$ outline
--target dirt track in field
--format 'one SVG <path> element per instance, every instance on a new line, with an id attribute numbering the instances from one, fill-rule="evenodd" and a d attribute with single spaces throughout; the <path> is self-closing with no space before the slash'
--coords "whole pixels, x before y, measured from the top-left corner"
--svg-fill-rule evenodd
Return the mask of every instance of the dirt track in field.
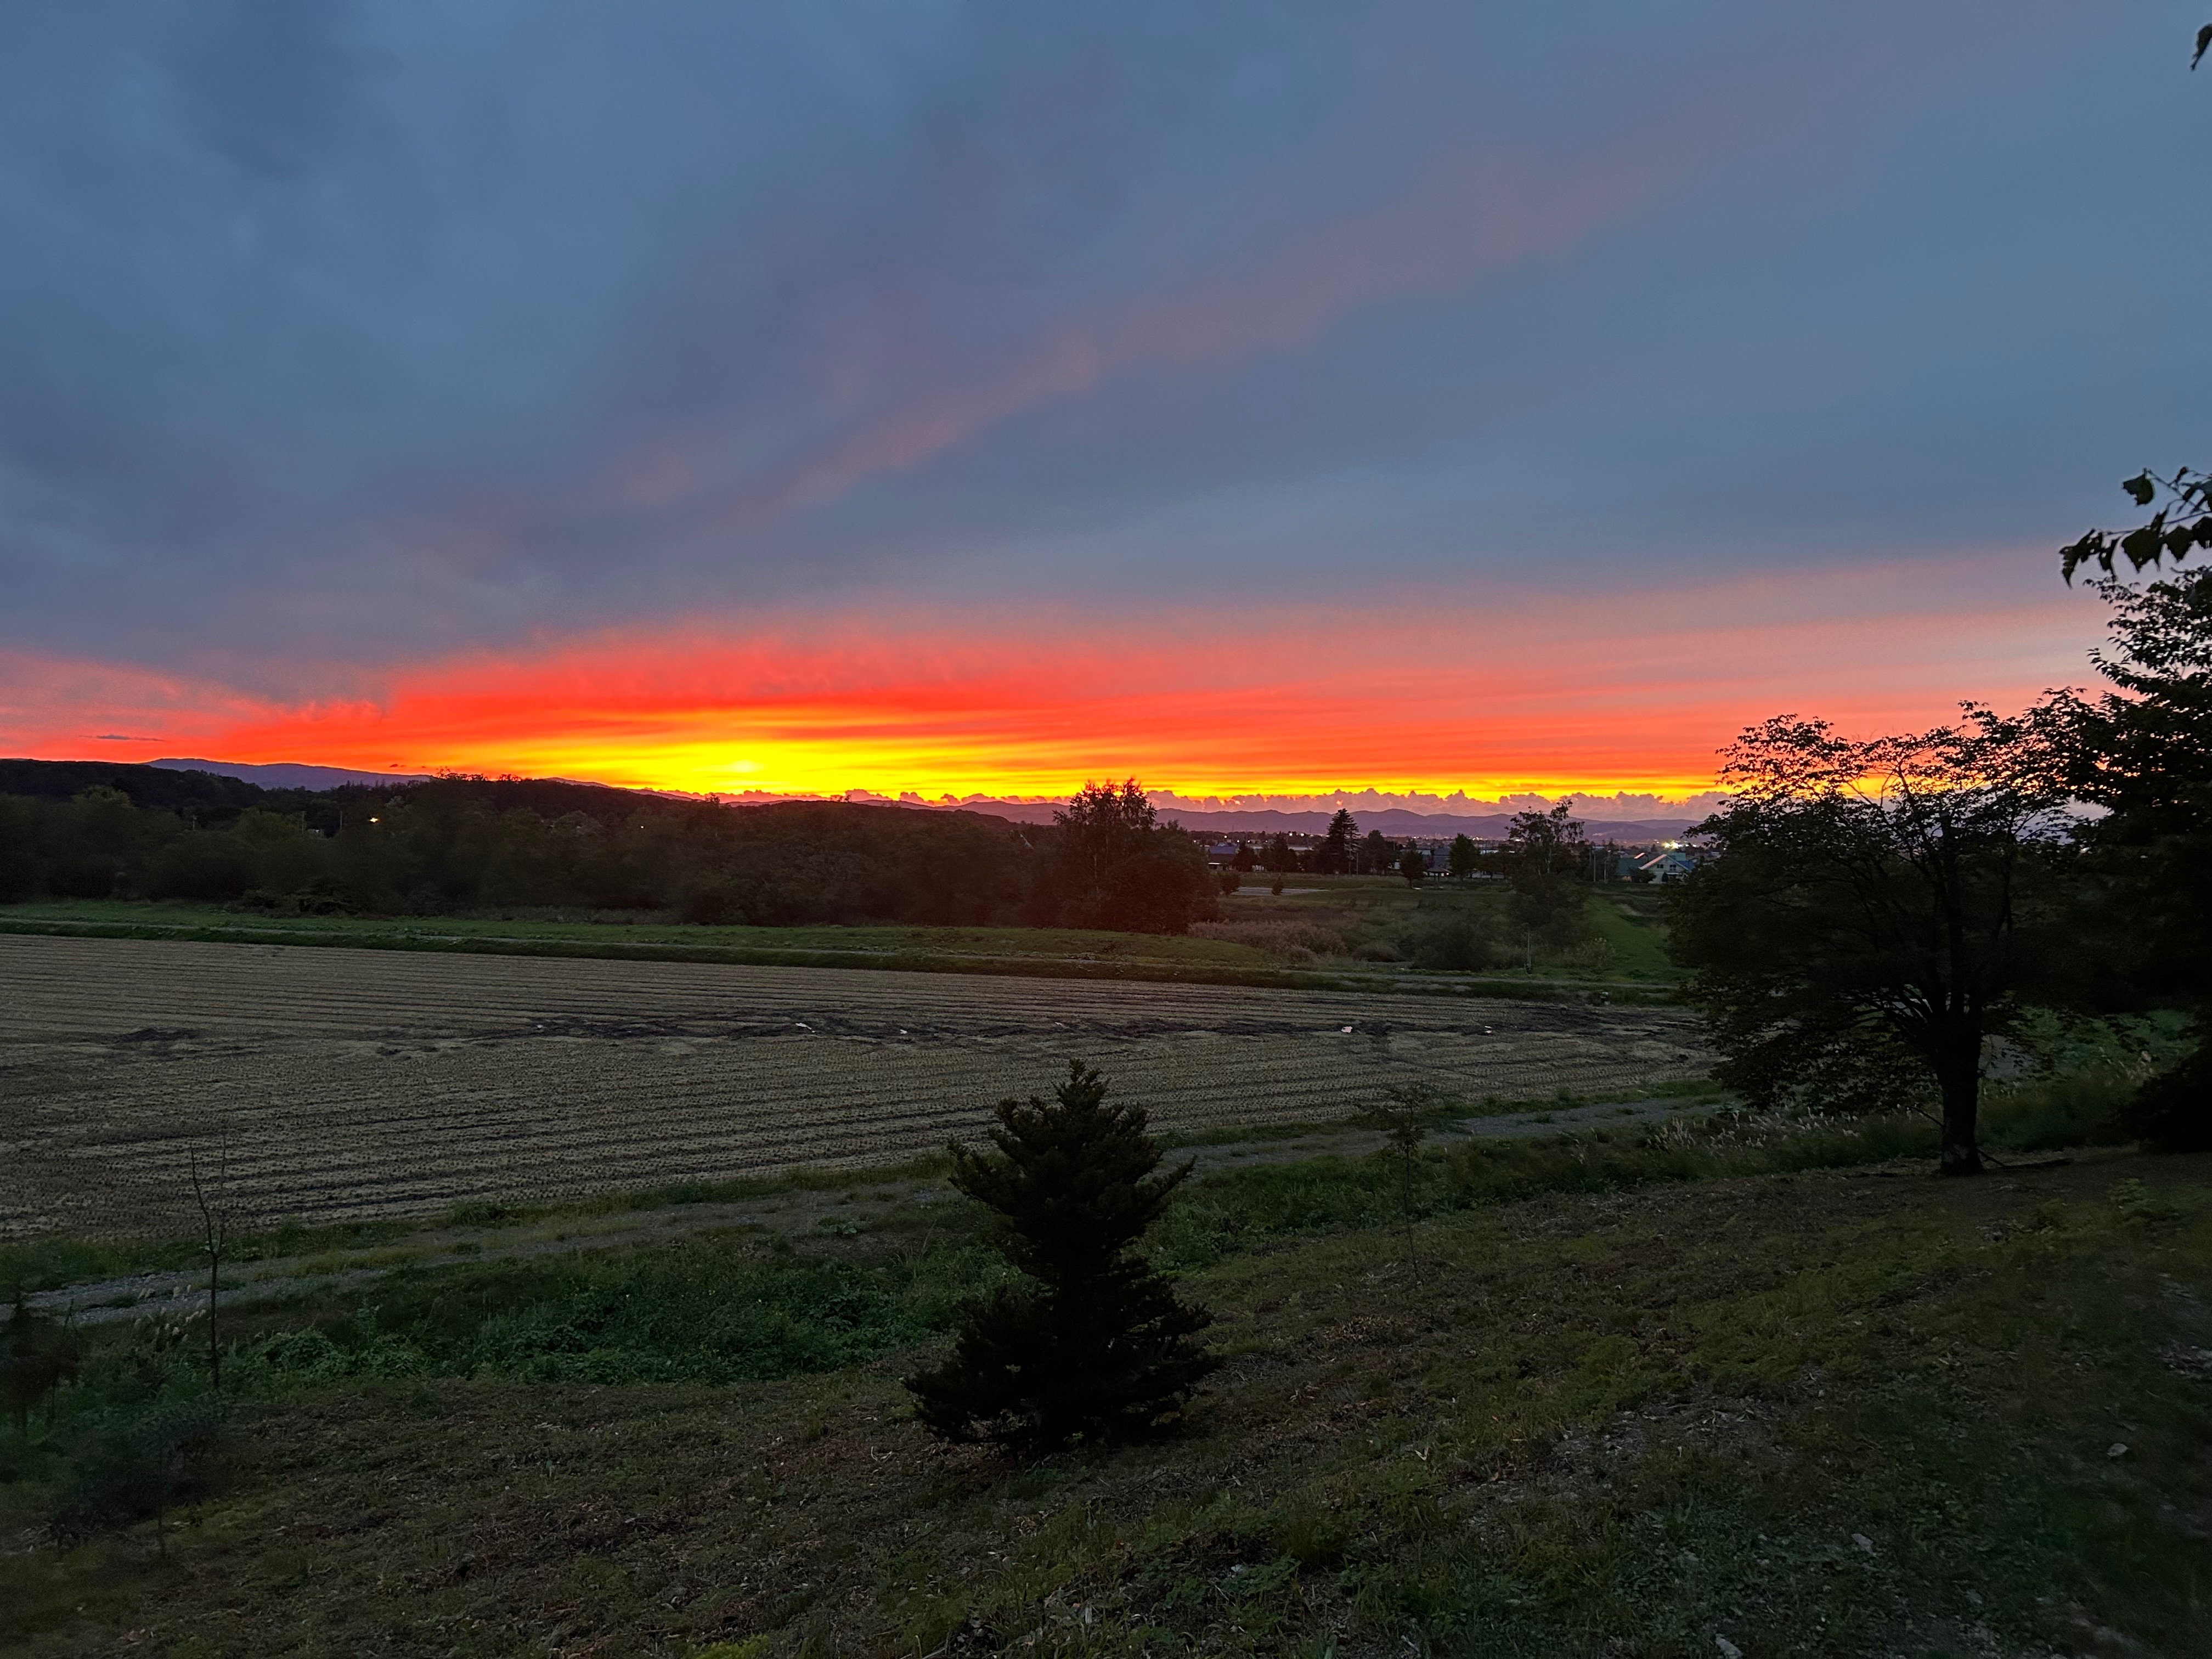
<path id="1" fill-rule="evenodd" d="M 0 935 L 0 1237 L 58 1229 L 173 1228 L 185 1219 L 187 1154 L 207 1158 L 227 1130 L 234 1200 L 255 1221 L 430 1214 L 466 1199 L 542 1201 L 689 1180 L 724 1179 L 803 1164 L 879 1162 L 980 1130 L 993 1099 L 1046 1091 L 1073 1056 L 1097 1066 L 1165 1127 L 1340 1119 L 1393 1084 L 1425 1081 L 1467 1097 L 1619 1089 L 1701 1073 L 1707 1060 L 1678 1012 L 1255 988 Z"/>

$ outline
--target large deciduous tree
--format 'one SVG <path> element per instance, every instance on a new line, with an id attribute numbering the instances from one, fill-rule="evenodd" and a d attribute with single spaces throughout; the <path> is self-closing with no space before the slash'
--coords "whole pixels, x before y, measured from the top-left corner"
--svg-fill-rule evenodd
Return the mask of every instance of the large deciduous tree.
<path id="1" fill-rule="evenodd" d="M 2142 1085 L 2134 1103 L 2135 1126 L 2148 1143 L 2173 1150 L 2212 1149 L 2212 569 L 2179 570 L 2191 551 L 2212 549 L 2212 471 L 2181 467 L 2164 477 L 2146 469 L 2122 483 L 2136 508 L 2153 508 L 2150 518 L 2124 529 L 2093 528 L 2060 551 L 2062 573 L 2069 583 L 2084 564 L 2100 569 L 2096 589 L 2112 608 L 2112 647 L 2092 659 L 2113 689 L 2094 701 L 2068 693 L 2052 699 L 2053 711 L 2069 731 L 2068 781 L 2081 799 L 2106 810 L 2083 836 L 2093 867 L 2112 887 L 2111 913 L 2124 918 L 2131 948 L 2124 956 L 2138 1000 L 2192 1009 L 2196 1043 L 2179 1062 Z M 2172 561 L 2174 573 L 2134 587 L 2118 568 L 2124 558 L 2136 576 Z M 2212 22 L 2199 27 L 2189 67 L 2195 70 L 2212 50 Z"/>
<path id="2" fill-rule="evenodd" d="M 1134 932 L 1179 933 L 1194 919 L 1216 914 L 1217 884 L 1200 848 L 1176 827 L 1161 825 L 1142 786 L 1132 777 L 1121 785 L 1087 783 L 1054 817 L 1052 899 L 1059 919 L 1077 925 Z"/>
<path id="3" fill-rule="evenodd" d="M 969 1309 L 952 1354 L 944 1364 L 907 1379 L 922 1424 L 951 1441 L 988 1439 L 1028 1449 L 1140 1435 L 1182 1409 L 1195 1385 L 1220 1364 L 1193 1339 L 1212 1322 L 1208 1311 L 1179 1300 L 1170 1281 L 1134 1254 L 1133 1248 L 1192 1170 L 1188 1163 L 1164 1172 L 1141 1107 L 1107 1103 L 1105 1079 L 1076 1061 L 1051 1100 L 1002 1101 L 996 1109 L 995 1154 L 953 1144 L 954 1185 L 998 1214 L 997 1246 L 1024 1279 Z"/>
<path id="4" fill-rule="evenodd" d="M 2106 985 L 2141 1006 L 2183 1006 L 2195 1013 L 2196 1047 L 2177 1064 L 2144 1084 L 2135 1103 L 2136 1127 L 2148 1143 L 2174 1149 L 2212 1148 L 2212 568 L 2178 568 L 2138 585 L 2117 570 L 2116 556 L 2140 574 L 2212 544 L 2212 475 L 2182 471 L 2166 481 L 2142 473 L 2124 485 L 2139 507 L 2164 501 L 2150 520 L 2129 531 L 2094 531 L 2062 551 L 2062 567 L 2069 580 L 2085 562 L 2103 572 L 2093 586 L 2111 607 L 2111 642 L 2091 659 L 2111 688 L 2094 698 L 2063 693 L 2051 705 L 2065 733 L 2065 782 L 2079 798 L 2106 811 L 2082 830 L 2089 864 L 2109 895 L 2104 915 L 2124 930 L 2124 948 L 2103 953 L 2113 967 Z"/>
<path id="5" fill-rule="evenodd" d="M 1132 777 L 1118 787 L 1109 783 L 1087 782 L 1070 800 L 1066 808 L 1054 811 L 1054 822 L 1059 831 L 1059 856 L 1063 867 L 1085 887 L 1103 889 L 1115 867 L 1138 848 L 1158 826 L 1156 811 L 1140 785 Z"/>
<path id="6" fill-rule="evenodd" d="M 1977 1131 L 1984 1042 L 2056 971 L 2057 901 L 2075 858 L 2045 722 L 2005 719 L 1970 705 L 1960 724 L 1913 735 L 1848 740 L 1823 721 L 1781 717 L 1747 731 L 1726 753 L 1723 778 L 1735 799 L 1696 833 L 1711 857 L 1674 896 L 1670 942 L 1723 1059 L 1716 1075 L 1759 1104 L 1897 1105 L 1931 1091 L 1941 1103 L 1941 1170 L 1963 1176 L 1982 1169 Z"/>
<path id="7" fill-rule="evenodd" d="M 1395 865 L 1399 851 L 1398 847 L 1378 830 L 1370 830 L 1358 846 L 1357 867 L 1360 873 L 1388 873 Z"/>
<path id="8" fill-rule="evenodd" d="M 1511 913 L 1516 923 L 1555 945 L 1568 944 L 1584 924 L 1588 844 L 1583 824 L 1571 816 L 1571 798 L 1546 811 L 1527 811 L 1515 815 L 1499 854 L 1512 890 Z"/>
<path id="9" fill-rule="evenodd" d="M 1451 877 L 1456 881 L 1463 883 L 1472 878 L 1480 868 L 1480 851 L 1473 838 L 1460 833 L 1451 842 L 1449 853 L 1449 868 Z"/>

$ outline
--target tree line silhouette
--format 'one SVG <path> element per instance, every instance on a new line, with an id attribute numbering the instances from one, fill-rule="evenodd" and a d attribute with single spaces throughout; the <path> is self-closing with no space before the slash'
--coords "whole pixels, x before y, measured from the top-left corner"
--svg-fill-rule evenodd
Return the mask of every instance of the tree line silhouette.
<path id="1" fill-rule="evenodd" d="M 1176 933 L 1215 912 L 1217 886 L 1200 847 L 1176 827 L 1160 823 L 1138 784 L 1087 787 L 1052 825 L 1024 825 L 970 812 L 836 802 L 735 806 L 550 781 L 447 778 L 391 790 L 264 791 L 232 779 L 152 768 L 15 761 L 0 763 L 0 902 L 76 898 L 146 898 L 218 903 L 288 915 L 413 915 L 535 908 L 647 913 L 693 922 L 779 926 L 815 923 L 1066 926 Z"/>

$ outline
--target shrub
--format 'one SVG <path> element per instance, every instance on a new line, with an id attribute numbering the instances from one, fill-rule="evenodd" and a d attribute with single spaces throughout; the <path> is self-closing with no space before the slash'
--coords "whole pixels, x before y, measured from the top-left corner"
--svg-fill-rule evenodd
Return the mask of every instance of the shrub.
<path id="1" fill-rule="evenodd" d="M 1256 918 L 1195 921 L 1189 929 L 1191 935 L 1242 945 L 1264 951 L 1281 962 L 1295 964 L 1308 963 L 1318 957 L 1346 954 L 1346 944 L 1342 935 L 1332 928 L 1299 918 Z"/>
<path id="2" fill-rule="evenodd" d="M 1918 1115 L 1899 1114 L 1849 1118 L 1784 1113 L 1728 1113 L 1702 1119 L 1678 1119 L 1629 1139 L 1613 1139 L 1602 1131 L 1542 1140 L 1472 1139 L 1449 1155 L 1450 1196 L 1459 1205 L 1510 1200 L 1554 1191 L 1607 1191 L 1644 1184 L 1850 1166 L 1923 1153 L 1935 1145 L 1935 1127 Z"/>
<path id="3" fill-rule="evenodd" d="M 151 861 L 145 878 L 145 890 L 152 898 L 216 902 L 233 901 L 256 885 L 258 874 L 253 849 L 226 832 L 184 836 L 161 849 Z"/>
<path id="4" fill-rule="evenodd" d="M 62 1383 L 76 1376 L 81 1352 L 76 1332 L 29 1306 L 20 1286 L 14 1298 L 9 1322 L 0 1331 L 0 1404 L 15 1421 L 19 1442 L 27 1442 L 30 1413 L 40 1403 L 49 1401 Z"/>
<path id="5" fill-rule="evenodd" d="M 1982 1119 L 1982 1140 L 2001 1151 L 2043 1151 L 2081 1146 L 2120 1144 L 2135 1138 L 2129 1111 L 2136 1092 L 2130 1079 L 2107 1072 L 2063 1074 L 1990 1087 L 1985 1095 Z"/>
<path id="6" fill-rule="evenodd" d="M 1452 970 L 1477 970 L 1491 966 L 1495 953 L 1484 918 L 1470 909 L 1456 908 L 1418 919 L 1407 940 L 1407 955 L 1417 968 Z"/>
<path id="7" fill-rule="evenodd" d="M 223 1421 L 219 1401 L 210 1398 L 165 1400 L 137 1413 L 106 1415 L 94 1421 L 75 1460 L 71 1473 L 49 1517 L 48 1531 L 57 1543 L 67 1548 L 151 1518 L 161 1539 L 161 1524 L 172 1507 L 208 1495 L 219 1476 L 223 1447 Z"/>
<path id="8" fill-rule="evenodd" d="M 238 1375 L 249 1392 L 431 1376 L 499 1376 L 533 1382 L 629 1384 L 769 1380 L 863 1363 L 951 1327 L 963 1302 L 994 1280 L 988 1251 L 965 1243 L 944 1243 L 872 1264 L 798 1255 L 786 1248 L 764 1252 L 750 1242 L 703 1240 L 627 1254 L 500 1264 L 442 1278 L 420 1292 L 387 1284 L 380 1304 L 321 1327 L 271 1334 L 240 1354 Z"/>
<path id="9" fill-rule="evenodd" d="M 1000 1215 L 997 1247 L 1029 1283 L 1000 1289 L 968 1309 L 950 1359 L 906 1380 L 923 1425 L 942 1438 L 1041 1448 L 1138 1435 L 1182 1410 L 1194 1386 L 1221 1363 L 1192 1340 L 1212 1316 L 1178 1298 L 1166 1276 L 1132 1253 L 1192 1167 L 1157 1174 L 1161 1155 L 1140 1107 L 1107 1104 L 1104 1079 L 1075 1061 L 1052 1102 L 1003 1100 L 996 1109 L 995 1156 L 954 1144 L 954 1185 Z"/>
<path id="10" fill-rule="evenodd" d="M 2124 1112 L 2124 1125 L 2148 1147 L 2164 1152 L 2212 1151 L 2212 1053 L 2201 1042 L 2180 1060 L 2146 1080 L 2136 1090 Z"/>
<path id="11" fill-rule="evenodd" d="M 359 1379 L 393 1380 L 421 1375 L 433 1369 L 428 1358 L 411 1344 L 389 1334 L 377 1334 L 361 1347 L 343 1348 L 325 1331 L 314 1328 L 276 1334 L 243 1355 L 238 1369 L 241 1384 L 247 1387 L 276 1376 L 314 1385 Z"/>

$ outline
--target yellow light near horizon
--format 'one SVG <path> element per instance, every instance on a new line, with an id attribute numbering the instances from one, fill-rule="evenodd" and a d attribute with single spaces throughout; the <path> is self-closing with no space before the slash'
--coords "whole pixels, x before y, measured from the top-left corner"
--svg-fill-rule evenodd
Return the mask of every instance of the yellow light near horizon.
<path id="1" fill-rule="evenodd" d="M 700 794 L 744 793 L 836 795 L 858 789 L 893 798 L 908 792 L 927 798 L 1066 796 L 1088 782 L 1135 776 L 1150 790 L 1189 798 L 1275 795 L 1330 797 L 1365 793 L 1477 797 L 1647 794 L 1674 799 L 1713 789 L 1712 776 L 1637 773 L 1612 776 L 1419 775 L 1375 779 L 1348 789 L 1341 775 L 1185 774 L 1139 764 L 1087 769 L 978 764 L 973 757 L 928 753 L 904 744 L 829 744 L 776 745 L 736 758 L 720 743 L 671 743 L 616 745 L 532 743 L 501 745 L 495 753 L 442 757 L 412 769 L 515 773 Z"/>
<path id="2" fill-rule="evenodd" d="M 706 793 L 1063 797 L 1086 781 L 1129 778 L 1188 799 L 1383 793 L 1685 797 L 1713 788 L 1720 750 L 1747 726 L 1789 707 L 1818 708 L 1848 730 L 1923 730 L 1968 693 L 2003 704 L 2011 687 L 2053 684 L 2076 621 L 2064 605 L 2016 599 L 1997 627 L 1982 565 L 1963 565 L 1939 604 L 1917 562 L 1908 570 L 1856 566 L 1815 580 L 1665 581 L 1649 591 L 1565 607 L 1547 595 L 1400 593 L 1323 605 L 1093 609 L 919 603 L 688 620 L 665 629 L 611 631 L 399 665 L 347 696 L 300 702 L 56 659 L 11 726 L 19 751 L 61 757 L 198 755 L 236 762 L 307 762 L 369 770 L 508 772 Z"/>

